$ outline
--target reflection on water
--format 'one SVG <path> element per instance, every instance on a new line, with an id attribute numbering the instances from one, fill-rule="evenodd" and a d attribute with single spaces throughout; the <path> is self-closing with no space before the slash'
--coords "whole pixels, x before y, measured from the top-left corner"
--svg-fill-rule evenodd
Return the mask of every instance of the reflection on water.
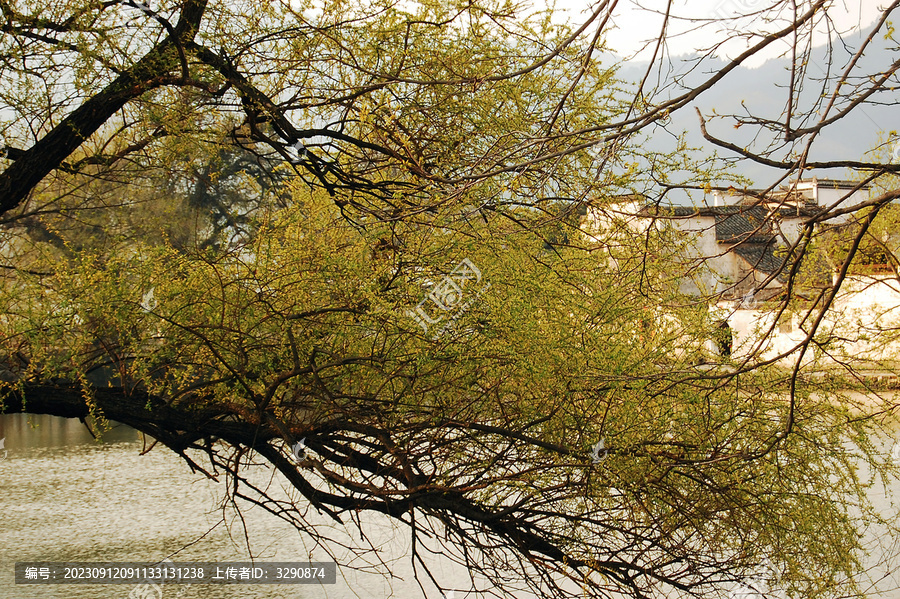
<path id="1" fill-rule="evenodd" d="M 170 557 L 176 561 L 288 561 L 331 560 L 287 525 L 259 509 L 243 509 L 239 518 L 229 506 L 222 507 L 223 486 L 192 473 L 183 461 L 168 450 L 160 447 L 142 456 L 140 435 L 123 425 L 103 434 L 103 443 L 96 442 L 78 420 L 16 414 L 0 416 L 0 439 L 5 438 L 6 459 L 0 451 L 0 515 L 0 599 L 127 599 L 135 587 L 128 585 L 14 585 L 13 569 L 15 561 L 155 561 Z M 378 574 L 361 574 L 345 567 L 350 561 L 338 559 L 338 584 L 327 586 L 264 585 L 166 585 L 161 598 L 151 594 L 145 599 L 194 599 L 212 597 L 226 599 L 333 599 L 401 597 L 407 599 L 423 596 L 410 574 L 408 533 L 374 515 L 367 525 L 368 532 L 383 544 L 392 574 L 401 578 L 386 579 Z M 461 588 L 469 586 L 468 575 L 449 563 L 434 563 L 437 578 Z M 887 577 L 873 596 L 900 599 L 900 571 L 886 563 Z M 331 538 L 346 538 L 346 531 L 321 519 Z M 247 520 L 249 538 L 244 538 L 241 517 Z M 885 505 L 885 498 L 872 496 L 875 503 Z M 433 591 L 428 598 L 441 597 Z"/>
<path id="2" fill-rule="evenodd" d="M 0 439 L 5 438 L 6 449 L 14 455 L 22 450 L 41 448 L 56 448 L 92 444 L 94 440 L 86 425 L 74 418 L 61 418 L 38 415 L 18 414 L 0 415 Z M 133 442 L 139 440 L 139 433 L 130 427 L 110 422 L 111 430 L 97 432 L 104 443 Z"/>
<path id="3" fill-rule="evenodd" d="M 122 425 L 102 435 L 103 443 L 96 442 L 78 420 L 17 414 L 0 416 L 0 440 L 5 436 L 6 460 L 0 451 L 0 514 L 4 515 L 0 532 L 0 599 L 127 599 L 135 587 L 128 585 L 14 585 L 13 569 L 15 561 L 156 561 L 170 556 L 176 561 L 332 561 L 282 522 L 259 509 L 241 509 L 248 523 L 249 545 L 235 511 L 222 507 L 223 486 L 192 473 L 180 458 L 161 446 L 142 456 L 139 433 Z M 359 575 L 339 564 L 338 585 L 300 585 L 167 585 L 161 599 L 189 599 L 213 597 L 227 599 L 375 598 L 420 596 L 408 582 L 388 582 L 378 575 Z"/>

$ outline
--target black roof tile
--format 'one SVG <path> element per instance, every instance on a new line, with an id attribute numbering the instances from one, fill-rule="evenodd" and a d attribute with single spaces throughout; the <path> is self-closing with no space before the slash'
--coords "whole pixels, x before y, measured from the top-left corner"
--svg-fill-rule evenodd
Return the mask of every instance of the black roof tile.
<path id="1" fill-rule="evenodd" d="M 765 243 L 773 238 L 772 228 L 768 212 L 764 207 L 757 206 L 746 208 L 740 211 L 715 215 L 715 233 L 717 242 L 733 244 L 738 243 Z"/>
<path id="2" fill-rule="evenodd" d="M 781 282 L 785 282 L 787 277 L 784 271 L 784 258 L 775 255 L 775 250 L 779 247 L 773 238 L 767 243 L 746 243 L 735 246 L 733 250 L 738 256 L 750 265 L 753 269 L 770 275 L 777 272 L 778 274 L 776 278 Z"/>

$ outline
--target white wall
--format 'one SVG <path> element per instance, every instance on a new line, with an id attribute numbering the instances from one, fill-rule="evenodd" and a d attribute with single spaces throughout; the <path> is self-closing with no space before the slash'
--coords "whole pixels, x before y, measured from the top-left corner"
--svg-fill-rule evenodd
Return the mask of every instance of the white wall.
<path id="1" fill-rule="evenodd" d="M 829 184 L 826 179 L 821 182 L 814 178 L 797 183 L 797 190 L 811 190 L 818 206 L 828 209 L 841 208 L 847 208 L 868 200 L 869 196 L 868 189 L 860 189 L 851 193 L 852 189 L 848 184 L 837 185 Z M 848 214 L 826 221 L 833 224 L 840 224 L 849 220 L 853 216 Z"/>
<path id="2" fill-rule="evenodd" d="M 812 345 L 803 360 L 807 364 L 816 361 L 824 367 L 838 367 L 842 363 L 848 363 L 859 369 L 873 369 L 900 365 L 900 282 L 889 276 L 860 276 L 846 281 L 817 333 L 816 339 L 825 339 L 829 333 L 836 338 L 822 349 Z M 758 349 L 758 343 L 769 330 L 775 319 L 776 311 L 761 306 L 754 310 L 740 308 L 731 303 L 722 303 L 716 309 L 725 314 L 733 333 L 733 358 L 739 359 Z M 796 348 L 806 337 L 816 314 L 810 315 L 802 328 L 798 325 L 807 313 L 789 315 L 784 314 L 772 333 L 762 346 L 760 357 L 770 359 Z M 796 358 L 796 354 L 783 359 L 784 365 L 792 365 Z"/>

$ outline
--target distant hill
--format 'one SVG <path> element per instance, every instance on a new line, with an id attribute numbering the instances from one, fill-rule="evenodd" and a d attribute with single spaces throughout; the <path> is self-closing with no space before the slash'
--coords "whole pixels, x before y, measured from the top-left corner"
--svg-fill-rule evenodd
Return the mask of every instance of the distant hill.
<path id="1" fill-rule="evenodd" d="M 704 115 L 743 113 L 742 101 L 752 115 L 781 120 L 788 98 L 787 89 L 790 79 L 790 59 L 771 60 L 756 68 L 739 67 L 716 86 L 700 96 L 695 104 Z M 826 128 L 813 144 L 810 156 L 811 160 L 831 160 L 840 159 L 865 160 L 865 154 L 887 139 L 888 131 L 900 128 L 900 121 L 896 114 L 896 92 L 884 92 L 873 99 L 881 105 L 867 104 L 857 108 L 842 120 Z M 689 144 L 711 152 L 713 148 L 701 137 L 697 115 L 692 107 L 678 111 L 664 129 L 673 135 L 658 130 L 644 146 L 661 152 L 670 151 L 674 145 L 674 135 L 686 130 Z M 760 151 L 772 141 L 772 137 L 763 137 L 753 142 L 760 129 L 747 125 L 735 130 L 733 120 L 716 119 L 707 123 L 709 131 L 720 138 L 745 147 L 751 144 Z M 824 45 L 813 49 L 813 58 L 809 63 L 808 77 L 799 108 L 809 110 L 818 94 L 822 93 L 822 80 L 828 68 L 827 49 Z M 689 69 L 697 67 L 696 58 L 681 55 L 673 60 L 677 73 L 683 73 L 684 85 L 689 86 L 706 79 L 711 73 L 727 64 L 724 60 L 705 60 L 693 73 Z M 868 74 L 893 63 L 897 56 L 880 39 L 880 45 L 870 49 L 853 71 L 857 74 Z M 779 171 L 742 159 L 735 167 L 735 171 L 752 179 L 756 187 L 764 187 L 776 180 Z M 833 45 L 832 76 L 843 71 L 859 44 L 859 39 L 846 38 Z M 624 80 L 638 82 L 643 76 L 648 63 L 620 63 L 619 77 Z M 803 174 L 829 178 L 845 178 L 850 174 L 841 169 Z M 719 156 L 734 156 L 731 152 L 720 149 Z M 665 81 L 672 82 L 673 73 L 665 74 Z M 650 78 L 651 88 L 657 79 L 655 75 Z M 840 110 L 839 104 L 829 113 L 834 114 Z M 677 89 L 668 93 L 674 96 Z"/>

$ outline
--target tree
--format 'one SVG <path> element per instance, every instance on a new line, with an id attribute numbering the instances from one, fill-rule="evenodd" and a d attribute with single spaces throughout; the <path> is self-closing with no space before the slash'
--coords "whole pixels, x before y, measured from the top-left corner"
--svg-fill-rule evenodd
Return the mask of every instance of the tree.
<path id="1" fill-rule="evenodd" d="M 0 183 L 7 265 L 3 288 L 4 410 L 122 421 L 152 436 L 203 473 L 226 472 L 232 497 L 263 506 L 333 550 L 326 533 L 305 521 L 302 505 L 278 501 L 244 475 L 261 458 L 321 513 L 351 524 L 360 510 L 381 513 L 408 525 L 423 585 L 432 576 L 423 557 L 427 546 L 441 544 L 473 573 L 473 583 L 488 595 L 513 596 L 523 586 L 543 596 L 715 596 L 769 558 L 779 585 L 797 597 L 862 594 L 862 542 L 855 505 L 868 506 L 860 463 L 886 478 L 898 473 L 877 451 L 878 412 L 893 405 L 851 406 L 800 368 L 817 329 L 795 350 L 796 368 L 785 370 L 772 360 L 746 360 L 728 368 L 696 369 L 694 356 L 718 326 L 705 300 L 683 294 L 665 226 L 638 234 L 624 226 L 584 237 L 577 216 L 587 208 L 609 209 L 625 194 L 651 189 L 659 201 L 676 188 L 716 185 L 721 166 L 701 156 L 652 152 L 641 137 L 776 40 L 790 40 L 796 50 L 828 13 L 823 1 L 804 6 L 739 58 L 688 91 L 668 95 L 668 88 L 629 87 L 602 63 L 603 37 L 613 6 L 600 2 L 576 29 L 503 3 L 335 4 L 299 12 L 287 4 L 255 5 L 247 14 L 228 3 L 188 0 L 145 10 L 134 3 L 4 4 L 5 84 L 0 91 L 18 117 L 4 135 L 11 145 Z M 806 238 L 785 258 L 784 272 L 799 271 L 822 221 L 846 211 L 861 215 L 857 238 L 899 192 L 887 190 L 862 207 L 836 208 L 810 221 Z M 789 175 L 809 167 L 847 166 L 874 177 L 895 172 L 897 165 L 849 161 L 828 165 L 774 159 L 774 150 L 754 154 L 712 136 L 707 139 L 754 160 L 774 162 Z M 895 72 L 894 66 L 849 92 L 849 109 L 870 99 Z M 791 142 L 816 135 L 830 120 L 795 131 L 792 101 L 786 128 Z M 825 288 L 816 309 L 825 314 L 839 285 Z M 889 516 L 865 515 L 894 532 Z M 860 245 L 851 243 L 842 260 L 851 263 Z M 763 131 L 783 124 L 755 119 Z M 302 439 L 301 461 L 290 454 Z"/>

